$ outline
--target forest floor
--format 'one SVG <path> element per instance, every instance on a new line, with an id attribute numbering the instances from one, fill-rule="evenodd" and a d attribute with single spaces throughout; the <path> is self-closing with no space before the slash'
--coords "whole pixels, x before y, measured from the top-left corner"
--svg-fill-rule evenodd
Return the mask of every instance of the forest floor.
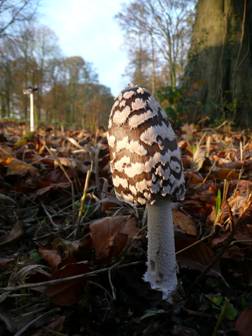
<path id="1" fill-rule="evenodd" d="M 151 290 L 142 278 L 145 271 L 146 253 L 146 217 L 143 209 L 130 206 L 114 198 L 109 169 L 109 156 L 105 134 L 101 129 L 94 134 L 81 130 L 38 129 L 34 134 L 28 134 L 24 125 L 11 122 L 0 122 L 0 335 L 30 336 L 99 335 L 128 336 L 153 335 L 195 336 L 236 335 L 247 336 L 252 335 L 252 143 L 251 131 L 234 132 L 226 123 L 217 129 L 198 129 L 193 125 L 185 125 L 178 133 L 186 179 L 187 193 L 184 202 L 175 204 L 174 213 L 177 259 L 179 267 L 178 275 L 180 286 L 173 305 L 161 300 L 161 293 Z"/>

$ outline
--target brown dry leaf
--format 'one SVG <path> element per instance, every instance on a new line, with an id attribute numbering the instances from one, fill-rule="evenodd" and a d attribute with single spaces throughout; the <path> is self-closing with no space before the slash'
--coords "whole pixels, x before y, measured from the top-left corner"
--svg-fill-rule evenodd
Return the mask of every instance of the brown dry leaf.
<path id="1" fill-rule="evenodd" d="M 27 144 L 28 142 L 33 141 L 35 140 L 36 136 L 34 132 L 28 132 L 18 139 L 14 145 L 14 148 L 18 148 L 23 146 Z"/>
<path id="2" fill-rule="evenodd" d="M 16 259 L 13 257 L 2 257 L 4 258 L 0 258 L 0 269 L 4 269 L 8 267 L 9 263 L 10 263 Z"/>
<path id="3" fill-rule="evenodd" d="M 48 264 L 51 268 L 56 269 L 59 265 L 61 263 L 62 259 L 57 250 L 53 249 L 49 249 L 41 247 L 38 250 L 38 251 L 41 256 Z"/>
<path id="4" fill-rule="evenodd" d="M 225 168 L 215 168 L 210 175 L 210 178 L 222 180 L 227 179 L 225 180 L 229 180 L 238 179 L 240 174 L 240 170 L 231 169 Z"/>
<path id="5" fill-rule="evenodd" d="M 211 244 L 212 247 L 216 247 L 223 244 L 223 243 L 229 239 L 230 239 L 231 235 L 229 231 L 228 232 L 224 232 L 218 233 L 220 234 L 216 237 L 212 239 Z"/>
<path id="6" fill-rule="evenodd" d="M 203 181 L 203 177 L 198 173 L 191 171 L 187 171 L 186 173 L 185 171 L 186 182 L 187 180 L 187 185 L 197 185 L 202 183 Z"/>
<path id="7" fill-rule="evenodd" d="M 178 143 L 179 148 L 182 150 L 186 149 L 191 146 L 189 145 L 188 141 L 184 140 L 179 140 Z"/>
<path id="8" fill-rule="evenodd" d="M 192 263 L 196 263 L 207 266 L 211 263 L 214 257 L 214 253 L 210 246 L 204 241 L 202 241 L 198 240 L 193 237 L 191 237 L 183 235 L 176 235 L 176 250 L 178 254 L 178 260 L 184 265 L 190 267 L 191 262 Z"/>
<path id="9" fill-rule="evenodd" d="M 242 223 L 246 217 L 248 220 L 251 215 L 252 209 L 252 185 L 250 181 L 243 181 L 243 183 L 240 183 L 237 187 L 235 191 L 228 200 L 229 205 L 232 211 L 233 216 L 235 216 L 240 219 L 243 215 L 243 218 Z M 252 220 L 251 223 L 249 224 L 252 224 Z"/>
<path id="10" fill-rule="evenodd" d="M 235 328 L 239 335 L 240 336 L 251 336 L 252 332 L 252 308 L 247 308 L 241 312 L 235 324 Z"/>
<path id="11" fill-rule="evenodd" d="M 183 207 L 186 211 L 186 212 L 190 214 L 195 218 L 200 219 L 205 221 L 212 210 L 212 205 L 207 203 L 205 205 L 203 201 L 201 201 L 199 195 L 196 200 L 190 199 L 184 201 L 183 203 Z"/>
<path id="12" fill-rule="evenodd" d="M 197 234 L 197 229 L 195 223 L 191 217 L 190 215 L 187 215 L 181 211 L 177 209 L 173 209 L 173 218 L 174 224 L 178 230 L 179 230 L 189 235 L 196 236 Z"/>
<path id="13" fill-rule="evenodd" d="M 23 233 L 23 228 L 20 222 L 18 220 L 15 225 L 13 227 L 10 232 L 5 235 L 1 237 L 0 238 L 0 246 L 4 246 L 5 245 L 13 242 L 17 240 L 22 236 L 24 232 Z"/>
<path id="14" fill-rule="evenodd" d="M 182 137 L 187 140 L 191 140 L 196 132 L 197 132 L 196 126 L 193 124 L 184 124 L 181 128 L 181 130 L 183 133 Z"/>
<path id="15" fill-rule="evenodd" d="M 8 157 L 12 157 L 12 149 L 9 147 L 2 144 L 1 143 L 0 152 L 0 163 L 4 162 Z"/>
<path id="16" fill-rule="evenodd" d="M 49 286 L 47 290 L 47 294 L 52 300 L 56 304 L 62 306 L 70 305 L 74 304 L 78 302 L 80 297 L 81 291 L 86 282 L 86 279 L 75 279 L 70 281 L 59 283 L 61 284 L 53 285 Z M 59 279 L 71 276 L 83 274 L 87 273 L 89 269 L 86 263 L 74 263 L 68 264 L 63 267 L 55 272 L 52 279 Z"/>
<path id="17" fill-rule="evenodd" d="M 188 155 L 183 155 L 181 159 L 182 159 L 182 162 L 184 169 L 189 168 L 191 168 L 193 162 L 191 157 Z"/>
<path id="18" fill-rule="evenodd" d="M 222 159 L 218 159 L 218 157 L 216 157 L 217 159 L 217 163 L 215 163 L 219 166 L 218 167 L 224 168 L 230 170 L 238 170 L 242 168 L 244 164 L 243 162 L 239 161 L 231 161 L 224 159 L 226 160 Z"/>
<path id="19" fill-rule="evenodd" d="M 57 167 L 61 165 L 67 167 L 72 168 L 72 169 L 76 168 L 77 164 L 75 160 L 70 158 L 64 157 L 57 157 L 57 159 L 55 159 L 54 163 L 55 167 Z"/>
<path id="20" fill-rule="evenodd" d="M 96 258 L 100 259 L 119 255 L 126 245 L 129 239 L 133 239 L 135 237 L 139 230 L 137 227 L 137 218 L 130 216 L 116 216 L 112 217 L 107 217 L 97 220 L 90 224 L 90 229 L 92 242 L 96 252 Z"/>
<path id="21" fill-rule="evenodd" d="M 80 149 L 84 148 L 83 147 L 79 145 L 79 144 L 75 139 L 71 137 L 67 137 L 67 139 L 71 144 Z"/>
<path id="22" fill-rule="evenodd" d="M 37 168 L 33 167 L 32 165 L 25 162 L 17 159 L 13 157 L 8 157 L 2 163 L 6 168 L 7 166 L 7 174 L 5 175 L 14 175 L 23 176 L 29 173 L 32 175 L 34 175 L 38 172 Z"/>
<path id="23" fill-rule="evenodd" d="M 101 211 L 105 213 L 108 212 L 112 213 L 111 212 L 111 211 L 117 209 L 120 205 L 121 207 L 121 201 L 115 198 L 106 198 L 106 194 L 104 192 L 105 196 L 102 200 L 101 207 Z"/>
<path id="24" fill-rule="evenodd" d="M 50 191 L 58 190 L 61 189 L 65 189 L 69 188 L 70 184 L 69 182 L 63 182 L 59 183 L 54 183 L 45 187 L 38 189 L 35 193 L 37 196 L 41 196 Z"/>
<path id="25" fill-rule="evenodd" d="M 68 260 L 71 258 L 75 258 L 75 255 L 79 253 L 81 248 L 87 244 L 88 244 L 88 236 L 84 236 L 81 240 L 76 240 L 72 241 L 61 238 L 55 238 L 52 243 L 52 247 L 56 250 L 59 251 L 62 257 L 62 261 L 64 261 L 65 262 L 68 258 Z"/>
<path id="26" fill-rule="evenodd" d="M 247 171 L 252 170 L 252 159 L 247 159 L 249 160 L 245 160 L 243 164 L 245 170 Z"/>
<path id="27" fill-rule="evenodd" d="M 39 330 L 32 334 L 31 336 L 44 336 L 49 334 L 56 335 L 63 335 L 65 334 L 61 333 L 63 330 L 64 324 L 66 317 L 67 316 L 62 316 L 56 315 L 58 316 L 54 316 L 52 321 L 47 325 L 43 327 Z"/>
<path id="28" fill-rule="evenodd" d="M 238 224 L 246 224 L 251 226 L 252 224 L 252 203 L 248 204 L 248 208 L 247 206 L 244 211 L 241 215 L 239 219 Z"/>

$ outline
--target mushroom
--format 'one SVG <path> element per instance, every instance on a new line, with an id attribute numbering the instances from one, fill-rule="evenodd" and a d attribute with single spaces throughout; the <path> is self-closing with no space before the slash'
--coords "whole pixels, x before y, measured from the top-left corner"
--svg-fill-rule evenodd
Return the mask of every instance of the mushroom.
<path id="1" fill-rule="evenodd" d="M 110 165 L 115 193 L 118 198 L 134 204 L 146 205 L 147 211 L 147 235 L 148 239 L 147 256 L 147 270 L 144 276 L 144 280 L 150 283 L 151 288 L 161 291 L 163 299 L 172 300 L 172 294 L 176 290 L 177 282 L 174 231 L 172 213 L 172 200 L 183 200 L 185 192 L 185 185 L 180 153 L 177 143 L 175 134 L 165 113 L 152 95 L 144 88 L 137 86 L 131 86 L 122 91 L 120 95 L 116 98 L 110 114 L 108 128 L 108 141 L 110 153 Z"/>

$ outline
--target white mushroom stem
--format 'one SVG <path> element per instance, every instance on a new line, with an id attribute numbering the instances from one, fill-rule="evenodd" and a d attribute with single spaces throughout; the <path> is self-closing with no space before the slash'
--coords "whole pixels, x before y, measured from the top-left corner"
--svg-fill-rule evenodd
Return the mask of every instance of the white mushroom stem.
<path id="1" fill-rule="evenodd" d="M 172 295 L 175 290 L 177 285 L 176 264 L 174 233 L 173 219 L 172 214 L 172 203 L 168 200 L 162 199 L 156 201 L 154 205 L 146 204 L 148 217 L 147 224 L 148 233 L 147 234 L 148 239 L 147 260 L 147 270 L 144 276 L 144 280 L 150 283 L 151 288 L 161 291 L 163 299 L 170 301 L 172 301 Z"/>

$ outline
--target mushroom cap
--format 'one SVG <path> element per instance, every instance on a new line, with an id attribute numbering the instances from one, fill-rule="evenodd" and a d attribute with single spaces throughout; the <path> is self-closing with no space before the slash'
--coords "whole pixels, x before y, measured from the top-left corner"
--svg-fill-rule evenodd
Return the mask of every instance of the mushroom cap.
<path id="1" fill-rule="evenodd" d="M 114 187 L 117 197 L 127 202 L 143 205 L 147 203 L 154 204 L 156 199 L 164 197 L 171 198 L 175 200 L 183 200 L 185 192 L 185 185 L 180 153 L 177 143 L 175 134 L 165 113 L 152 95 L 145 89 L 138 86 L 125 88 L 115 100 L 110 114 L 108 128 L 108 141 L 110 153 L 110 165 Z"/>

